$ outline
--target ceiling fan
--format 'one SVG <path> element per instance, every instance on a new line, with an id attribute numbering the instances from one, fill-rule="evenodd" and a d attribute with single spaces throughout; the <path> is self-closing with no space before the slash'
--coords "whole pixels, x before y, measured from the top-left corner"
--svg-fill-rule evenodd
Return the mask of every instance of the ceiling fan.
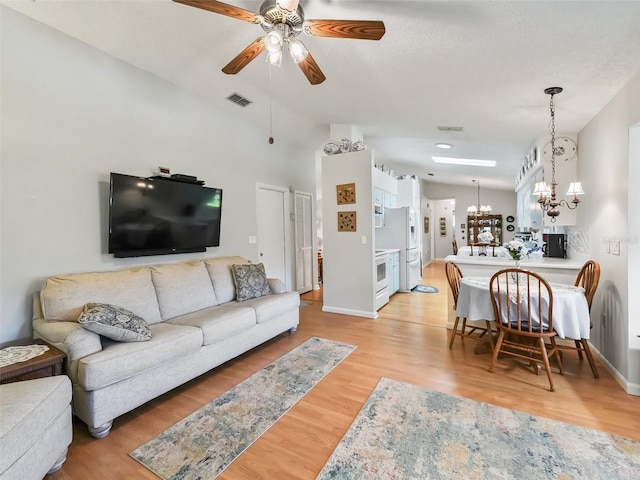
<path id="1" fill-rule="evenodd" d="M 227 74 L 237 74 L 264 50 L 267 49 L 267 59 L 273 66 L 280 66 L 284 45 L 288 47 L 289 53 L 312 85 L 321 84 L 326 78 L 308 50 L 296 37 L 303 32 L 309 36 L 375 40 L 379 40 L 386 33 L 383 21 L 355 20 L 305 20 L 303 9 L 299 4 L 299 0 L 265 0 L 261 6 L 259 14 L 215 0 L 172 0 L 178 3 L 202 9 L 252 23 L 259 24 L 266 33 L 264 37 L 259 37 L 241 52 L 221 70 Z"/>

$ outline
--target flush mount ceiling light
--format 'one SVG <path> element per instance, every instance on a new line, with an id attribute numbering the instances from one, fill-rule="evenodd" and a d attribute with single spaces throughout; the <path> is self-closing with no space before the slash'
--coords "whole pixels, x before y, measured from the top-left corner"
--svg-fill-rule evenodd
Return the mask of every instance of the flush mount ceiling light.
<path id="1" fill-rule="evenodd" d="M 448 143 L 436 143 L 436 147 L 442 149 L 448 149 L 452 148 L 453 145 L 452 145 Z"/>
<path id="2" fill-rule="evenodd" d="M 573 199 L 569 203 L 566 199 L 557 200 L 556 195 L 557 182 L 555 178 L 556 166 L 556 158 L 564 155 L 565 151 L 564 147 L 557 147 L 555 141 L 555 114 L 554 95 L 561 93 L 564 90 L 560 87 L 550 87 L 544 90 L 545 94 L 550 95 L 550 108 L 551 122 L 550 126 L 551 140 L 551 160 L 552 170 L 550 187 L 543 181 L 535 183 L 533 195 L 539 195 L 537 200 L 541 207 L 551 218 L 551 222 L 555 223 L 556 217 L 560 215 L 560 211 L 558 207 L 564 206 L 572 210 L 576 208 L 580 202 L 578 195 L 584 194 L 582 187 L 580 182 L 571 182 L 566 195 L 573 195 Z"/>
<path id="3" fill-rule="evenodd" d="M 433 158 L 434 162 L 439 163 L 459 165 L 475 166 L 488 167 L 495 167 L 496 161 L 492 160 L 470 159 L 447 157 L 438 157 L 434 156 Z"/>

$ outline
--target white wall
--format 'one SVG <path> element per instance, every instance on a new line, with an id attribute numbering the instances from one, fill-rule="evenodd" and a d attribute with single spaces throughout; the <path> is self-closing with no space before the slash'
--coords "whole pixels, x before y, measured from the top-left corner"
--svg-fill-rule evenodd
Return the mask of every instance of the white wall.
<path id="1" fill-rule="evenodd" d="M 629 283 L 629 269 L 636 270 L 640 267 L 637 249 L 639 231 L 637 190 L 640 183 L 640 172 L 637 167 L 640 158 L 629 159 L 629 129 L 640 121 L 640 75 L 636 75 L 579 134 L 580 160 L 578 164 L 578 175 L 586 192 L 578 209 L 578 227 L 584 231 L 590 246 L 589 254 L 583 256 L 592 258 L 601 264 L 601 280 L 592 306 L 591 317 L 594 325 L 591 334 L 591 341 L 627 382 L 627 390 L 640 395 L 640 348 L 629 348 L 630 336 L 640 334 L 640 320 L 637 302 L 630 298 L 629 291 L 636 297 L 640 285 Z M 610 239 L 620 240 L 620 256 L 605 252 Z M 636 255 L 630 256 L 632 247 Z"/>
<path id="2" fill-rule="evenodd" d="M 455 200 L 451 199 L 446 199 L 442 200 L 433 200 L 434 209 L 433 220 L 434 251 L 433 255 L 435 259 L 443 260 L 446 256 L 453 254 L 453 249 L 452 242 L 454 238 L 453 217 L 455 210 Z M 445 235 L 441 235 L 441 219 L 444 219 L 446 227 L 445 231 Z"/>
<path id="3" fill-rule="evenodd" d="M 2 36 L 1 107 L 2 131 L 1 198 L 1 287 L 0 342 L 31 336 L 31 293 L 38 290 L 47 276 L 61 273 L 116 269 L 131 265 L 174 261 L 235 253 L 258 261 L 256 246 L 248 244 L 248 235 L 256 235 L 255 186 L 257 182 L 314 192 L 314 149 L 303 149 L 279 138 L 273 146 L 267 143 L 265 131 L 244 121 L 242 110 L 224 99 L 228 92 L 220 92 L 220 103 L 198 97 L 2 6 L 1 25 Z M 107 254 L 108 202 L 109 172 L 148 176 L 159 165 L 170 167 L 174 173 L 194 174 L 211 186 L 223 188 L 221 246 L 204 253 L 118 260 Z"/>

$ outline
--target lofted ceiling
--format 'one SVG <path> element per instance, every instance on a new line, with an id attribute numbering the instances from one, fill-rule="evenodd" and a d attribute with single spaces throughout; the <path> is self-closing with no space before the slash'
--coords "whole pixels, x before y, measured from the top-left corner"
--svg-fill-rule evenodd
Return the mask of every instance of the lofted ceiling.
<path id="1" fill-rule="evenodd" d="M 239 109 L 225 98 L 235 92 L 253 101 L 241 111 L 248 121 L 265 126 L 265 145 L 269 134 L 269 101 L 271 95 L 274 138 L 288 137 L 301 145 L 319 148 L 329 140 L 329 124 L 352 124 L 363 132 L 366 145 L 374 150 L 376 164 L 396 164 L 398 173 L 414 173 L 431 181 L 473 186 L 470 179 L 480 179 L 484 187 L 513 189 L 514 177 L 530 144 L 549 127 L 549 97 L 542 91 L 549 86 L 562 86 L 565 91 L 556 97 L 556 132 L 573 133 L 580 131 L 640 69 L 640 1 L 556 1 L 300 0 L 307 18 L 383 20 L 387 31 L 380 41 L 340 39 L 300 36 L 327 78 L 321 85 L 312 86 L 287 55 L 279 68 L 270 69 L 262 54 L 236 75 L 225 75 L 220 69 L 264 32 L 259 26 L 167 0 L 43 0 L 23 1 L 2 0 L 2 4 L 21 12 L 117 58 L 215 102 L 225 109 Z M 435 165 L 433 155 L 497 160 L 497 168 Z M 258 13 L 261 0 L 228 0 L 230 4 Z M 461 132 L 439 131 L 438 126 L 464 127 Z M 439 142 L 451 143 L 454 148 L 442 151 L 434 145 Z"/>

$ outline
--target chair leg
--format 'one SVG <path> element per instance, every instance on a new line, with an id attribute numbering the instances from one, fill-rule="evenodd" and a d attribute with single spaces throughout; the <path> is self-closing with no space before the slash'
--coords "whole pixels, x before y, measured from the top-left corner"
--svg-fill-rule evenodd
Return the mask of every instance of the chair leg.
<path id="1" fill-rule="evenodd" d="M 449 349 L 452 350 L 453 344 L 457 333 L 457 329 L 459 321 L 459 317 L 456 317 L 454 323 L 453 329 L 451 333 L 449 344 Z"/>
<path id="2" fill-rule="evenodd" d="M 504 337 L 504 331 L 500 329 L 496 344 L 494 348 L 491 363 L 489 368 L 489 372 L 493 372 L 494 368 Z"/>
<path id="3" fill-rule="evenodd" d="M 492 350 L 495 348 L 494 340 L 493 336 L 493 332 L 491 326 L 491 322 L 488 320 L 486 320 L 487 332 L 491 344 Z"/>
<path id="4" fill-rule="evenodd" d="M 556 341 L 554 337 L 551 337 L 551 344 L 553 348 L 554 354 L 555 357 L 558 364 L 559 372 L 562 376 L 564 374 L 562 362 L 562 359 L 561 352 L 557 345 Z"/>
<path id="5" fill-rule="evenodd" d="M 582 361 L 583 357 L 582 352 L 583 348 L 580 340 L 574 340 L 577 351 L 580 360 L 581 359 Z"/>
<path id="6" fill-rule="evenodd" d="M 466 325 L 467 320 L 468 319 L 464 318 L 462 320 L 462 326 L 460 335 L 461 335 L 462 342 L 464 342 L 464 338 L 466 334 L 466 330 L 467 326 Z"/>
<path id="7" fill-rule="evenodd" d="M 550 391 L 555 391 L 555 387 L 551 375 L 551 371 L 549 361 L 547 354 L 546 346 L 545 345 L 544 338 L 539 338 L 539 342 L 541 350 L 542 359 L 545 367 L 550 385 Z"/>
<path id="8" fill-rule="evenodd" d="M 588 343 L 587 339 L 582 338 L 584 339 L 581 339 L 581 344 L 587 357 L 588 362 L 591 368 L 593 374 L 596 379 L 598 379 L 599 375 L 589 346 Z"/>

